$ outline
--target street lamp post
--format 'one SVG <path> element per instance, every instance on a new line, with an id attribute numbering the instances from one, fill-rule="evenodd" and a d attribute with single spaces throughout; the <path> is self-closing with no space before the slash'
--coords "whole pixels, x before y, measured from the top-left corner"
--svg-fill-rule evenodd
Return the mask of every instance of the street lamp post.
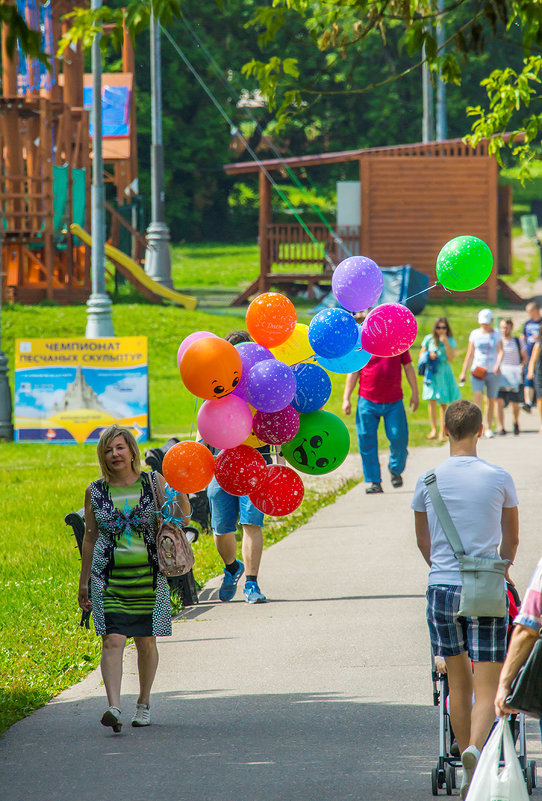
<path id="1" fill-rule="evenodd" d="M 87 315 L 86 338 L 110 337 L 114 336 L 114 332 L 111 314 L 111 301 L 105 290 L 105 195 L 103 174 L 102 127 L 102 102 L 101 98 L 102 82 L 102 68 L 100 43 L 102 34 L 97 34 L 93 40 L 91 52 L 93 80 L 93 99 L 91 117 L 93 128 L 93 155 L 91 201 L 92 241 L 91 269 L 92 275 L 92 293 L 87 302 Z M 96 10 L 102 7 L 102 0 L 91 0 L 91 9 Z"/>
<path id="2" fill-rule="evenodd" d="M 438 141 L 443 141 L 447 139 L 447 118 L 446 95 L 446 87 L 440 76 L 440 71 L 437 82 L 436 119 L 436 137 Z M 444 13 L 444 0 L 438 0 L 437 7 L 440 14 L 437 24 L 436 31 L 437 46 L 439 55 L 443 56 L 445 52 L 445 33 L 443 11 Z"/>
<path id="3" fill-rule="evenodd" d="M 173 288 L 171 276 L 170 233 L 165 221 L 164 167 L 162 132 L 161 58 L 160 37 L 160 23 L 152 12 L 150 30 L 151 58 L 151 100 L 152 122 L 151 177 L 152 220 L 146 231 L 147 243 L 145 262 L 145 270 L 151 278 L 166 287 Z"/>
<path id="4" fill-rule="evenodd" d="M 9 441 L 13 440 L 12 407 L 11 394 L 8 376 L 8 361 L 0 345 L 0 440 Z M 0 282 L 0 338 L 1 336 L 1 318 L 2 290 Z"/>

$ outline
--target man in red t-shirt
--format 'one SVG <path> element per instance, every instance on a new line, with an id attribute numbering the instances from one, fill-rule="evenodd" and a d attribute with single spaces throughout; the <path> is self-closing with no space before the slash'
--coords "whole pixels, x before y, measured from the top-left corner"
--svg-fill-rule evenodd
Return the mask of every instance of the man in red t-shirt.
<path id="1" fill-rule="evenodd" d="M 374 494 L 383 492 L 380 466 L 378 454 L 378 439 L 377 435 L 380 419 L 384 418 L 385 429 L 390 445 L 389 469 L 393 487 L 399 487 L 403 485 L 402 473 L 406 465 L 408 438 L 408 426 L 403 402 L 402 379 L 402 368 L 411 388 L 410 406 L 414 412 L 418 408 L 419 398 L 416 375 L 409 352 L 407 351 L 400 355 L 388 358 L 373 356 L 362 370 L 347 375 L 343 401 L 343 412 L 347 415 L 351 413 L 350 396 L 359 379 L 359 394 L 356 415 L 356 426 L 365 482 L 368 484 L 366 494 Z"/>

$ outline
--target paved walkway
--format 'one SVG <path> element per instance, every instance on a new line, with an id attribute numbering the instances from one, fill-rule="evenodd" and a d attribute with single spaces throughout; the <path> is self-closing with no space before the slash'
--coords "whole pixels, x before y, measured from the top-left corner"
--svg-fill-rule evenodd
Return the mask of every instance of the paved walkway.
<path id="1" fill-rule="evenodd" d="M 404 488 L 393 491 L 386 476 L 383 496 L 366 496 L 361 484 L 315 515 L 309 523 L 264 553 L 260 583 L 272 602 L 250 607 L 239 594 L 231 604 L 216 603 L 217 578 L 204 589 L 201 604 L 175 623 L 173 637 L 160 645 L 161 661 L 153 703 L 153 726 L 149 729 L 124 728 L 118 737 L 97 723 L 106 704 L 97 672 L 12 728 L 0 742 L 0 798 L 4 801 L 162 801 L 166 799 L 209 801 L 430 801 L 430 773 L 438 754 L 438 711 L 433 707 L 428 638 L 424 619 L 426 568 L 415 546 L 410 502 L 417 475 L 446 457 L 447 446 L 438 449 L 420 448 L 410 454 Z M 522 592 L 541 551 L 539 474 L 542 437 L 535 432 L 535 415 L 521 421 L 529 433 L 481 442 L 480 456 L 507 466 L 515 477 L 521 504 L 522 544 L 513 574 Z M 127 724 L 137 692 L 134 652 L 130 651 L 126 661 L 123 707 Z M 536 723 L 528 721 L 530 755 L 542 759 Z"/>

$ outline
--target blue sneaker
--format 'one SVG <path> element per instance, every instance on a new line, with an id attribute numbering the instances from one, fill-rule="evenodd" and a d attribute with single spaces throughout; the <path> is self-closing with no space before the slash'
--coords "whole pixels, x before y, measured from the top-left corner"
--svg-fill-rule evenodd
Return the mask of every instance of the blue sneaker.
<path id="1" fill-rule="evenodd" d="M 258 603 L 262 603 L 266 602 L 266 597 L 261 591 L 256 581 L 247 581 L 244 588 L 243 593 L 244 593 L 246 602 L 253 604 Z"/>
<path id="2" fill-rule="evenodd" d="M 224 602 L 231 601 L 235 595 L 237 587 L 237 584 L 244 572 L 244 567 L 243 563 L 238 561 L 239 566 L 235 574 L 233 576 L 225 567 L 224 571 L 224 575 L 221 586 L 219 590 L 219 599 Z"/>

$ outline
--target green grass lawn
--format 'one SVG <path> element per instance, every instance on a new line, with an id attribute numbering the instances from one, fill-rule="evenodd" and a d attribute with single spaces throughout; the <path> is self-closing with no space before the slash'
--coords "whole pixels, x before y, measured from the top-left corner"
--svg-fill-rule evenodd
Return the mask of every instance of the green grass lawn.
<path id="1" fill-rule="evenodd" d="M 4 525 L 0 555 L 0 584 L 3 588 L 0 621 L 2 644 L 0 655 L 0 731 L 82 677 L 98 663 L 100 647 L 96 634 L 77 627 L 79 615 L 76 601 L 79 560 L 73 539 L 64 523 L 64 514 L 82 507 L 85 486 L 97 476 L 95 447 L 2 443 L 0 473 L 3 489 L 0 505 Z M 176 364 L 176 351 L 181 340 L 194 330 L 210 330 L 221 336 L 244 325 L 244 310 L 220 306 L 193 311 L 133 301 L 138 295 L 122 288 L 121 301 L 113 306 L 113 319 L 116 336 L 147 335 L 149 345 L 150 407 L 153 444 L 162 444 L 171 434 L 188 438 L 195 427 L 195 400 L 181 383 Z M 228 291 L 232 294 L 258 274 L 257 246 L 182 246 L 173 249 L 175 286 L 180 289 L 191 287 L 203 300 L 209 292 Z M 10 380 L 13 387 L 13 355 L 15 338 L 84 336 L 87 312 L 84 306 L 41 306 L 5 306 L 2 310 L 2 346 L 10 362 Z M 476 326 L 476 313 L 480 305 L 454 296 L 447 305 L 430 303 L 418 318 L 419 334 L 412 352 L 416 360 L 419 342 L 431 329 L 435 316 L 447 314 L 459 345 L 454 370 L 458 375 L 466 349 L 469 330 Z M 266 530 L 266 546 L 276 541 L 313 514 L 321 504 L 333 501 L 333 494 L 319 495 L 309 491 L 299 511 L 285 520 L 270 520 Z M 203 536 L 196 546 L 196 577 L 202 583 L 222 570 L 211 537 Z M 428 427 L 426 403 L 414 414 L 409 414 L 411 446 L 425 444 Z M 340 416 L 344 376 L 333 376 L 333 393 L 327 408 Z M 300 322 L 310 322 L 308 302 L 296 303 Z M 357 452 L 353 415 L 346 421 L 352 436 L 351 451 Z M 465 387 L 464 396 L 470 398 L 470 388 Z"/>

